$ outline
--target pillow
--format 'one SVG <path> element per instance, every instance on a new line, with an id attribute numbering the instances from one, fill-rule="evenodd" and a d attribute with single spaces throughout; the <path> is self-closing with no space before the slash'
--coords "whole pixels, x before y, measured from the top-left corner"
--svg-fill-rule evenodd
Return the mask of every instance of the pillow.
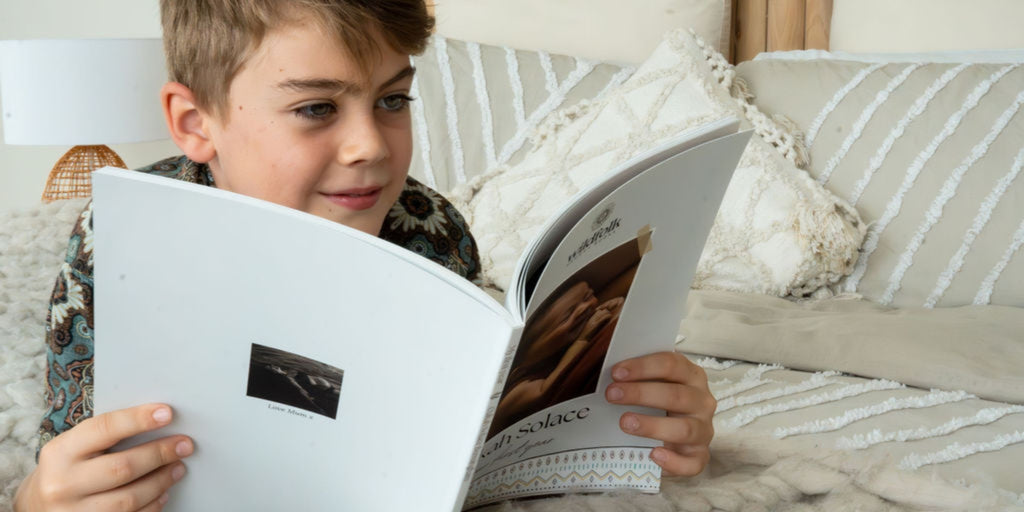
<path id="1" fill-rule="evenodd" d="M 649 0 L 626 3 L 614 0 L 523 0 L 512 2 L 505 0 L 446 0 L 435 5 L 438 33 L 449 37 L 534 50 L 543 50 L 599 60 L 640 64 L 660 42 L 664 32 L 678 28 L 692 28 L 704 39 L 715 43 L 719 51 L 728 53 L 733 0 Z"/>
<path id="2" fill-rule="evenodd" d="M 810 157 L 809 173 L 859 210 L 869 227 L 862 252 L 853 273 L 842 284 L 841 291 L 854 292 L 884 305 L 929 307 L 988 303 L 1024 307 L 1024 255 L 1020 249 L 1024 236 L 1024 178 L 1019 177 L 1024 160 L 1024 111 L 1024 69 L 1015 64 L 860 63 L 837 61 L 768 61 L 745 62 L 736 68 L 761 109 L 768 113 L 783 112 L 806 134 L 805 141 Z"/>
<path id="3" fill-rule="evenodd" d="M 849 272 L 864 230 L 855 211 L 820 187 L 793 164 L 801 155 L 796 139 L 752 107 L 729 96 L 733 70 L 720 55 L 689 32 L 673 31 L 630 79 L 603 98 L 557 112 L 538 129 L 534 148 L 518 164 L 500 167 L 454 191 L 453 199 L 472 224 L 479 247 L 485 277 L 506 290 L 517 259 L 527 242 L 564 201 L 618 163 L 688 129 L 713 120 L 748 114 L 758 135 L 750 143 L 729 186 L 698 267 L 695 282 L 696 287 L 760 292 L 781 296 L 809 294 Z"/>
<path id="4" fill-rule="evenodd" d="M 1015 0 L 835 0 L 831 20 L 830 49 L 851 52 L 919 52 L 960 50 L 1024 48 L 1024 32 L 1020 31 L 1019 20 L 1024 19 L 1024 2 Z"/>
<path id="5" fill-rule="evenodd" d="M 688 296 L 685 319 L 681 331 L 685 338 L 677 344 L 677 349 L 696 354 L 777 364 L 804 370 L 835 370 L 868 377 L 888 379 L 922 388 L 962 389 L 986 399 L 1024 403 L 1024 375 L 1019 371 L 1024 362 L 1024 351 L 1020 351 L 1020 334 L 1024 328 L 1024 309 L 1005 306 L 968 306 L 953 308 L 890 308 L 864 300 L 853 300 L 847 297 L 797 303 L 767 296 L 696 290 Z"/>
<path id="6" fill-rule="evenodd" d="M 413 140 L 414 144 L 410 175 L 443 192 L 497 165 L 517 162 L 530 146 L 527 136 L 547 114 L 558 108 L 570 106 L 583 99 L 591 99 L 628 78 L 634 69 L 565 56 L 460 41 L 434 36 L 426 52 L 411 59 L 417 70 L 412 89 Z"/>

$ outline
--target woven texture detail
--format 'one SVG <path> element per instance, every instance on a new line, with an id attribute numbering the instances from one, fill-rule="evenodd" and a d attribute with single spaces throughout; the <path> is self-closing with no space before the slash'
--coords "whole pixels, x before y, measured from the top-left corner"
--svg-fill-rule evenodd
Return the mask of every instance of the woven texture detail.
<path id="1" fill-rule="evenodd" d="M 91 197 L 91 171 L 107 166 L 126 168 L 125 163 L 115 152 L 105 145 L 87 145 L 85 146 L 75 146 L 63 155 L 53 168 L 48 176 L 42 199 L 47 202 L 64 199 L 81 198 Z"/>

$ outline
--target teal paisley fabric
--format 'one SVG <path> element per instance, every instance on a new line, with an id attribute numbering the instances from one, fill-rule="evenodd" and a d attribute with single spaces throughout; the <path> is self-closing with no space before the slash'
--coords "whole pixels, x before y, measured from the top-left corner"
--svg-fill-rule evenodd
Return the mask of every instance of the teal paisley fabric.
<path id="1" fill-rule="evenodd" d="M 92 415 L 94 326 L 93 319 L 93 264 L 92 205 L 91 201 L 81 215 L 70 236 L 67 252 L 52 293 L 45 331 L 47 347 L 46 396 L 47 407 L 39 429 L 39 447 Z M 480 269 L 476 244 L 463 218 L 455 208 L 438 193 L 409 177 L 400 197 L 388 214 L 379 236 L 435 262 L 479 285 Z M 169 158 L 143 168 L 138 171 L 208 186 L 215 186 L 207 165 L 196 163 L 182 156 Z"/>

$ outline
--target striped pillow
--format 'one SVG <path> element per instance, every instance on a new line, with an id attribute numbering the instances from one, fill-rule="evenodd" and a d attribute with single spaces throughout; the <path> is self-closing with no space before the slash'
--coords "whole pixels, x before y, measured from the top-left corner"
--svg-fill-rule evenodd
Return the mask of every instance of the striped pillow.
<path id="1" fill-rule="evenodd" d="M 414 150 L 410 170 L 412 176 L 441 191 L 445 192 L 492 167 L 519 161 L 531 145 L 529 138 L 539 122 L 554 110 L 574 105 L 581 100 L 593 99 L 627 79 L 633 72 L 632 68 L 541 52 L 520 50 L 461 41 L 434 36 L 430 46 L 422 55 L 412 58 L 417 71 L 411 96 L 418 99 L 412 105 Z"/>
<path id="2" fill-rule="evenodd" d="M 789 116 L 805 133 L 812 176 L 856 207 L 870 227 L 853 273 L 840 284 L 841 291 L 854 292 L 884 305 L 937 307 L 979 304 L 1024 305 L 1024 177 L 1020 177 L 1024 156 L 1024 67 L 1016 64 L 861 63 L 823 60 L 797 61 L 766 60 L 741 64 L 737 69 L 764 112 Z"/>

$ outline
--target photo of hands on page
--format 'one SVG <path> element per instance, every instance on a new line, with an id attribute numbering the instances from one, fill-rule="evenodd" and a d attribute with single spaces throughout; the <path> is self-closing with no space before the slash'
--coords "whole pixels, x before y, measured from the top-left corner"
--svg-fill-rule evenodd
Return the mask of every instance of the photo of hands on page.
<path id="1" fill-rule="evenodd" d="M 551 295 L 527 323 L 514 361 L 488 435 L 492 436 L 511 424 L 541 409 L 596 391 L 599 373 L 642 256 L 634 239 L 605 254 L 578 272 Z"/>

